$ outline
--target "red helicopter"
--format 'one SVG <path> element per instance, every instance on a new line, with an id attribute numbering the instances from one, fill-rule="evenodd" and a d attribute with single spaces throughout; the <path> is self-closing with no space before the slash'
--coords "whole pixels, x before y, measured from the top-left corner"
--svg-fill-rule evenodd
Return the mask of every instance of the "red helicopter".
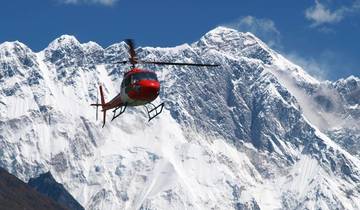
<path id="1" fill-rule="evenodd" d="M 121 92 L 108 102 L 105 101 L 102 85 L 99 86 L 100 91 L 101 103 L 91 104 L 91 106 L 96 106 L 96 119 L 98 119 L 98 107 L 101 106 L 103 114 L 103 128 L 106 121 L 106 111 L 113 109 L 114 116 L 111 121 L 123 114 L 128 106 L 145 106 L 150 121 L 161 113 L 164 106 L 164 102 L 156 106 L 152 102 L 158 97 L 160 88 L 160 83 L 155 72 L 154 71 L 136 68 L 136 64 L 145 64 L 168 65 L 192 66 L 211 67 L 220 66 L 217 64 L 208 64 L 186 63 L 163 62 L 155 61 L 148 61 L 138 60 L 135 50 L 133 40 L 129 39 L 124 40 L 128 44 L 130 58 L 126 61 L 117 62 L 114 64 L 126 64 L 130 63 L 132 67 L 129 71 L 125 72 L 121 85 Z M 152 105 L 151 109 L 146 105 Z M 115 113 L 118 111 L 119 109 L 119 113 Z"/>

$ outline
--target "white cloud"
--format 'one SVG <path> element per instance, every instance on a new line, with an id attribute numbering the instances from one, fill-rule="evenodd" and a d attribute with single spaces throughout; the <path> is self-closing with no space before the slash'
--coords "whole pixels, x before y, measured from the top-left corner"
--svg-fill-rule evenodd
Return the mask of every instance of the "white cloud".
<path id="1" fill-rule="evenodd" d="M 119 0 L 58 0 L 61 2 L 67 4 L 99 4 L 107 6 L 110 6 L 117 2 Z"/>
<path id="2" fill-rule="evenodd" d="M 328 72 L 330 68 L 329 64 L 325 62 L 323 61 L 325 60 L 318 60 L 314 58 L 310 57 L 311 58 L 306 58 L 302 56 L 295 52 L 290 52 L 292 53 L 284 53 L 286 58 L 293 62 L 294 63 L 300 66 L 308 73 L 314 77 L 320 80 L 325 80 L 329 78 Z"/>
<path id="3" fill-rule="evenodd" d="M 302 54 L 292 51 L 290 51 L 283 53 L 287 59 L 300 66 L 311 75 L 320 80 L 337 80 L 341 76 L 346 77 L 354 74 L 354 69 L 357 69 L 359 67 L 353 61 L 351 57 L 350 59 L 347 55 L 340 52 L 328 50 L 324 50 L 317 53 L 319 54 L 312 56 Z"/>
<path id="4" fill-rule="evenodd" d="M 314 26 L 315 26 L 327 23 L 336 23 L 340 21 L 344 18 L 344 12 L 341 10 L 339 10 L 331 11 L 322 4 L 317 0 L 315 2 L 315 6 L 313 6 L 309 8 L 305 11 L 305 15 L 307 19 L 313 21 Z"/>
<path id="5" fill-rule="evenodd" d="M 315 0 L 315 5 L 314 5 L 310 7 L 305 10 L 305 17 L 312 22 L 312 26 L 315 27 L 327 24 L 332 24 L 337 23 L 341 21 L 347 16 L 353 13 L 358 11 L 360 8 L 360 0 L 356 0 L 350 5 L 346 6 L 342 6 L 338 8 L 331 10 L 329 7 L 324 4 L 319 1 L 321 0 Z"/>
<path id="6" fill-rule="evenodd" d="M 264 18 L 265 19 L 258 18 L 251 16 L 247 16 L 225 25 L 225 26 L 233 28 L 240 31 L 246 32 L 250 32 L 254 34 L 267 43 L 271 47 L 275 46 L 280 47 L 280 33 L 276 27 L 274 22 L 270 19 Z"/>

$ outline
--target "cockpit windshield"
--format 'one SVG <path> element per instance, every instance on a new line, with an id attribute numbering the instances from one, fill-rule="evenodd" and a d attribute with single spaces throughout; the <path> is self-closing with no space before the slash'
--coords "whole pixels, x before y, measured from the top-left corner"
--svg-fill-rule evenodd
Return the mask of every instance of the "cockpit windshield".
<path id="1" fill-rule="evenodd" d="M 131 83 L 135 83 L 141 80 L 158 80 L 156 74 L 152 72 L 139 72 L 141 73 L 136 73 L 131 75 Z"/>

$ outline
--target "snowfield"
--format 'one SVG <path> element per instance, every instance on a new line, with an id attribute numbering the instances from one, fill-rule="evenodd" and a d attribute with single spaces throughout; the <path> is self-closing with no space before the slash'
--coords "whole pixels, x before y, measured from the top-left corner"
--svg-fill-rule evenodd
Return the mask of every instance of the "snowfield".
<path id="1" fill-rule="evenodd" d="M 112 45 L 104 49 L 93 42 L 82 44 L 73 36 L 65 35 L 55 40 L 42 52 L 34 52 L 21 42 L 7 42 L 0 44 L 0 165 L 24 181 L 48 171 L 87 209 L 266 209 L 360 209 L 360 154 L 356 148 L 360 148 L 360 79 L 354 76 L 336 81 L 319 81 L 269 47 L 253 35 L 222 27 L 218 27 L 204 35 L 199 41 L 172 48 L 160 48 L 146 47 L 137 49 L 138 57 L 148 60 L 187 62 L 220 63 L 221 67 L 212 68 L 140 66 L 149 69 L 155 69 L 162 84 L 160 96 L 155 103 L 165 102 L 164 112 L 149 123 L 143 107 L 128 108 L 122 116 L 101 128 L 102 122 L 95 120 L 95 108 L 88 106 L 96 100 L 99 83 L 104 84 L 107 102 L 119 91 L 123 73 L 128 70 L 129 66 L 108 65 L 109 63 L 127 59 L 127 46 L 123 42 Z"/>

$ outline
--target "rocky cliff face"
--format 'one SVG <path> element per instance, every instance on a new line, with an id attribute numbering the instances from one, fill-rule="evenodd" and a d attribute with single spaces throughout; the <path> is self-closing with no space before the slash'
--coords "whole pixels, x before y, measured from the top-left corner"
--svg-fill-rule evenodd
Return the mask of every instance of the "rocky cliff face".
<path id="1" fill-rule="evenodd" d="M 64 207 L 50 198 L 36 191 L 26 184 L 14 176 L 10 174 L 2 168 L 0 168 L 0 209 L 5 210 L 9 209 L 16 210 L 21 210 L 25 209 L 32 210 L 46 210 L 50 209 L 57 210 L 68 210 Z"/>
<path id="2" fill-rule="evenodd" d="M 86 209 L 315 209 L 360 209 L 360 162 L 358 154 L 359 134 L 358 120 L 360 115 L 359 78 L 351 77 L 333 82 L 316 80 L 299 67 L 272 50 L 252 34 L 219 27 L 206 34 L 197 42 L 172 48 L 138 48 L 138 57 L 148 60 L 208 62 L 220 63 L 221 67 L 214 68 L 141 66 L 156 70 L 163 86 L 158 102 L 165 101 L 166 109 L 160 117 L 148 123 L 142 108 L 131 108 L 122 116 L 102 129 L 101 122 L 95 122 L 95 110 L 88 105 L 96 100 L 98 82 L 103 82 L 108 100 L 119 91 L 122 76 L 129 66 L 107 65 L 114 61 L 127 59 L 127 46 L 123 43 L 115 44 L 105 49 L 92 42 L 81 44 L 74 37 L 65 35 L 55 40 L 43 51 L 35 53 L 19 42 L 0 44 L 0 155 L 0 165 L 25 180 L 49 170 Z"/>
<path id="3" fill-rule="evenodd" d="M 63 186 L 62 184 L 57 183 L 55 179 L 53 177 L 50 172 L 49 172 L 42 174 L 38 177 L 34 178 L 30 178 L 28 185 L 43 195 L 48 197 L 52 199 L 61 205 L 70 210 L 82 210 L 84 209 L 67 191 Z"/>

